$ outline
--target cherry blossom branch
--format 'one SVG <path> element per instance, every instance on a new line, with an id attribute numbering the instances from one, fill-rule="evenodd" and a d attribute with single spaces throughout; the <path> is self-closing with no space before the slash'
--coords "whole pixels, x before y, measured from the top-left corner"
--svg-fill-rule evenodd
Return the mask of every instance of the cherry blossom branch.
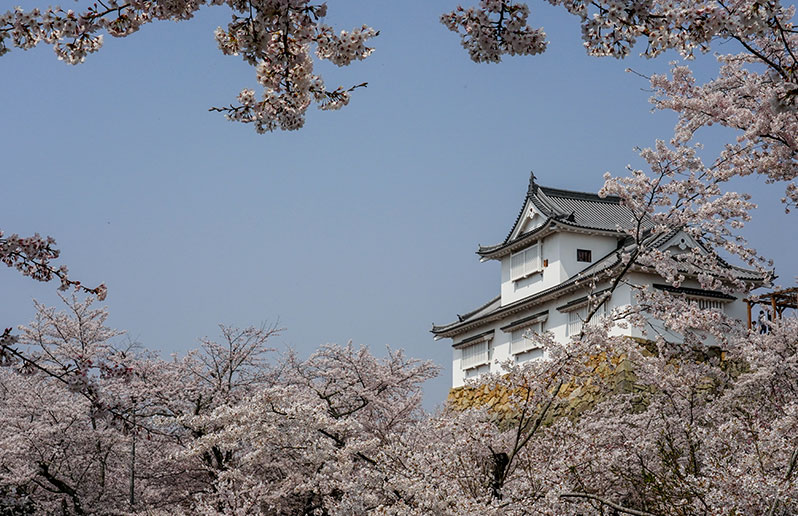
<path id="1" fill-rule="evenodd" d="M 788 31 L 782 26 L 781 22 L 778 17 L 775 17 L 773 21 L 776 27 L 779 36 L 783 44 L 786 51 L 791 57 L 793 61 L 793 65 L 791 68 L 794 76 L 796 71 L 795 68 L 795 64 L 798 63 L 798 59 L 792 50 L 791 45 L 788 41 L 785 33 L 790 32 L 795 33 L 795 31 Z"/>
<path id="2" fill-rule="evenodd" d="M 591 303 L 580 334 L 580 338 L 584 338 L 585 325 L 590 322 L 600 308 L 603 302 L 610 298 L 620 284 L 625 280 L 626 276 L 633 266 L 637 264 L 637 259 L 641 252 L 643 244 L 643 222 L 646 217 L 642 214 L 633 212 L 633 216 L 635 220 L 634 234 L 634 247 L 628 256 L 623 256 L 621 261 L 623 265 L 620 271 L 614 274 L 607 292 L 603 294 L 603 299 Z M 645 213 L 652 209 L 655 204 L 660 186 L 662 182 L 667 175 L 666 171 L 660 168 L 660 172 L 652 187 L 648 193 L 648 200 L 643 211 Z"/>
<path id="3" fill-rule="evenodd" d="M 38 473 L 62 493 L 66 494 L 71 499 L 75 514 L 80 515 L 85 514 L 77 492 L 75 489 L 67 484 L 62 480 L 54 476 L 49 470 L 49 465 L 45 463 L 40 463 Z"/>
<path id="4" fill-rule="evenodd" d="M 63 372 L 59 374 L 42 365 L 36 360 L 29 357 L 13 347 L 18 342 L 17 337 L 11 335 L 11 328 L 6 328 L 0 336 L 0 366 L 8 366 L 12 364 L 15 358 L 23 363 L 23 370 L 30 371 L 36 370 L 66 386 L 70 392 L 76 392 L 86 399 L 97 412 L 106 412 L 127 425 L 131 428 L 162 435 L 171 435 L 136 421 L 135 416 L 103 403 L 99 398 L 96 389 L 85 376 L 78 371 L 70 371 L 65 368 Z M 165 412 L 155 415 L 168 416 L 173 415 Z"/>
<path id="5" fill-rule="evenodd" d="M 239 96 L 241 108 L 213 108 L 209 110 L 224 112 L 229 120 L 253 124 L 258 132 L 299 129 L 303 126 L 307 109 L 314 101 L 322 110 L 336 110 L 348 104 L 351 92 L 358 87 L 328 91 L 319 75 L 314 74 L 314 57 L 311 49 L 315 46 L 315 58 L 343 66 L 368 57 L 373 50 L 365 44 L 380 33 L 366 26 L 335 34 L 332 29 L 321 22 L 327 11 L 326 4 L 312 4 L 310 0 L 276 0 L 272 2 L 258 2 L 234 0 L 215 0 L 212 4 L 224 4 L 233 12 L 232 20 L 225 29 L 217 28 L 215 34 L 220 50 L 227 55 L 239 55 L 256 71 L 256 79 L 263 89 L 261 99 L 256 102 L 252 90 L 243 90 Z M 82 63 L 88 54 L 98 51 L 102 45 L 103 32 L 115 37 L 126 37 L 154 20 L 187 20 L 207 2 L 162 2 L 154 0 L 141 0 L 119 4 L 115 0 L 90 6 L 80 13 L 55 8 L 25 11 L 20 8 L 0 14 L 0 55 L 9 51 L 8 41 L 15 47 L 27 49 L 43 43 L 52 45 L 59 59 L 71 64 Z"/>
<path id="6" fill-rule="evenodd" d="M 633 516 L 656 516 L 655 514 L 644 511 L 640 511 L 622 506 L 611 501 L 596 495 L 588 493 L 565 492 L 558 495 L 561 498 L 577 498 L 593 500 L 598 502 L 603 505 L 607 506 L 620 513 L 629 514 Z"/>
<path id="7" fill-rule="evenodd" d="M 51 237 L 41 237 L 38 233 L 31 237 L 23 238 L 15 234 L 5 238 L 0 230 L 0 261 L 10 267 L 15 268 L 23 274 L 37 281 L 48 282 L 56 278 L 61 282 L 57 290 L 63 291 L 72 287 L 85 293 L 96 295 L 98 299 L 103 300 L 107 294 L 107 289 L 104 284 L 91 288 L 82 285 L 80 281 L 69 279 L 66 266 L 54 267 L 50 262 L 60 257 L 60 251 L 54 247 L 56 241 Z"/>

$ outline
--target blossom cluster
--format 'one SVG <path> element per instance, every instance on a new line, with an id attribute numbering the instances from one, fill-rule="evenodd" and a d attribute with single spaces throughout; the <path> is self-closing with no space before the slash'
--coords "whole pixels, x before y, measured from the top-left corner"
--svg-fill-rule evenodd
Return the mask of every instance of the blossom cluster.
<path id="1" fill-rule="evenodd" d="M 70 287 L 97 295 L 102 301 L 108 292 L 104 284 L 94 288 L 84 287 L 80 282 L 69 278 L 67 267 L 63 265 L 55 267 L 50 263 L 59 257 L 60 251 L 54 247 L 56 241 L 51 237 L 43 237 L 38 234 L 28 237 L 21 237 L 15 233 L 6 238 L 0 229 L 0 262 L 16 269 L 24 275 L 39 281 L 47 282 L 57 278 L 60 282 L 59 290 L 66 290 Z"/>
<path id="2" fill-rule="evenodd" d="M 352 31 L 341 31 L 340 35 L 336 35 L 331 27 L 320 24 L 315 40 L 317 47 L 316 55 L 321 59 L 326 59 L 339 66 L 349 65 L 354 60 L 363 60 L 372 53 L 373 49 L 366 46 L 366 42 L 380 34 L 375 30 L 365 25 Z"/>
<path id="3" fill-rule="evenodd" d="M 729 2 L 661 0 L 649 1 L 624 1 L 612 0 L 588 3 L 578 0 L 550 0 L 550 4 L 564 7 L 568 12 L 580 18 L 582 25 L 582 38 L 589 53 L 593 55 L 623 57 L 629 54 L 639 38 L 647 42 L 643 54 L 652 58 L 672 48 L 686 57 L 692 57 L 696 50 L 703 52 L 709 51 L 712 40 L 719 38 L 749 39 L 764 33 L 772 23 L 773 17 L 781 15 L 782 8 L 779 2 L 762 2 L 754 0 L 733 0 Z"/>
<path id="4" fill-rule="evenodd" d="M 89 7 L 83 14 L 53 6 L 45 10 L 34 9 L 26 12 L 20 8 L 0 14 L 0 55 L 9 51 L 7 40 L 15 47 L 29 49 L 41 43 L 52 44 L 58 58 L 70 64 L 77 64 L 83 62 L 88 54 L 95 52 L 102 46 L 102 35 L 97 33 L 103 29 L 113 36 L 124 36 L 136 31 L 140 25 L 149 21 L 149 14 L 146 10 L 134 11 L 126 4 L 122 5 L 112 0 L 107 9 L 101 10 L 97 6 Z M 117 16 L 110 19 L 105 15 L 115 11 Z"/>
<path id="5" fill-rule="evenodd" d="M 656 108 L 675 111 L 679 116 L 675 137 L 682 142 L 690 141 L 700 128 L 717 124 L 740 131 L 736 142 L 728 144 L 717 160 L 716 174 L 728 177 L 755 174 L 763 175 L 768 182 L 788 182 L 785 203 L 795 205 L 798 199 L 793 181 L 798 177 L 798 87 L 798 78 L 793 70 L 798 63 L 791 55 L 792 49 L 798 48 L 798 33 L 784 34 L 784 40 L 777 34 L 756 40 L 773 55 L 779 56 L 772 63 L 784 63 L 777 69 L 758 70 L 745 67 L 752 63 L 751 56 L 744 54 L 719 57 L 721 65 L 718 77 L 702 85 L 697 85 L 691 72 L 686 66 L 674 66 L 670 77 L 656 74 L 650 78 L 655 94 L 652 101 Z"/>
<path id="6" fill-rule="evenodd" d="M 532 55 L 542 53 L 547 45 L 545 32 L 541 29 L 532 29 L 527 23 L 529 9 L 526 4 L 499 0 L 481 0 L 478 8 L 467 8 L 459 7 L 455 10 L 441 16 L 441 22 L 450 30 L 461 35 L 461 43 L 475 62 L 500 62 L 503 55 Z"/>
<path id="7" fill-rule="evenodd" d="M 229 120 L 254 124 L 257 131 L 261 133 L 277 129 L 294 130 L 304 126 L 306 109 L 315 101 L 324 110 L 338 109 L 348 104 L 353 87 L 347 90 L 341 87 L 331 91 L 326 89 L 322 77 L 314 73 L 314 65 L 311 49 L 316 45 L 316 56 L 342 66 L 369 56 L 373 50 L 365 44 L 370 39 L 377 36 L 378 32 L 366 26 L 336 35 L 331 27 L 317 21 L 326 14 L 326 5 L 312 6 L 305 1 L 273 6 L 271 10 L 261 9 L 255 17 L 235 16 L 226 29 L 217 29 L 216 38 L 220 48 L 225 54 L 240 55 L 255 68 L 257 81 L 265 88 L 259 100 L 250 89 L 243 90 L 239 96 L 239 105 L 212 109 L 224 112 Z"/>

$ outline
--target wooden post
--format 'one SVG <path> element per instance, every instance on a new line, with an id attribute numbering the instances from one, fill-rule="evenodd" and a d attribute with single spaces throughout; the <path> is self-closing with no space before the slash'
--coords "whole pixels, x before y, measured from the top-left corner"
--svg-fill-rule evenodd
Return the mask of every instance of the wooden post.
<path id="1" fill-rule="evenodd" d="M 748 330 L 752 330 L 752 310 L 751 301 L 746 299 L 747 307 L 747 314 Z"/>

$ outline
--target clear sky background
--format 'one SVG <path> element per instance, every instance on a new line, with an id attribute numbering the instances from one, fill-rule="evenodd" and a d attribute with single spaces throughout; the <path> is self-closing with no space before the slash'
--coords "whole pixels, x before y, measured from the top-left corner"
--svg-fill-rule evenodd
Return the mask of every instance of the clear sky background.
<path id="1" fill-rule="evenodd" d="M 449 322 L 499 293 L 499 263 L 478 263 L 477 244 L 494 244 L 504 239 L 521 206 L 531 169 L 545 186 L 597 192 L 604 172 L 623 173 L 626 164 L 641 165 L 634 148 L 652 145 L 656 138 L 669 139 L 676 118 L 672 113 L 650 113 L 648 82 L 623 70 L 628 66 L 645 75 L 666 72 L 673 54 L 653 61 L 601 59 L 585 56 L 577 19 L 545 3 L 532 3 L 533 26 L 544 26 L 551 44 L 542 56 L 508 58 L 501 65 L 474 64 L 437 18 L 457 5 L 447 1 L 332 0 L 326 22 L 341 30 L 367 23 L 381 31 L 371 58 L 342 69 L 319 64 L 328 86 L 370 83 L 354 93 L 351 104 L 339 112 L 310 111 L 305 128 L 298 132 L 257 135 L 251 126 L 231 123 L 207 108 L 229 104 L 243 87 L 255 87 L 254 71 L 237 57 L 224 56 L 217 50 L 212 31 L 230 20 L 226 8 L 205 8 L 195 19 L 180 23 L 158 22 L 125 39 L 106 38 L 104 48 L 76 68 L 57 61 L 50 46 L 26 52 L 15 49 L 0 59 L 0 228 L 8 233 L 53 235 L 74 278 L 90 285 L 108 284 L 109 323 L 142 344 L 165 354 L 196 348 L 198 337 L 218 335 L 218 323 L 241 326 L 278 322 L 286 330 L 272 342 L 279 350 L 291 346 L 304 355 L 326 342 L 363 344 L 381 355 L 387 345 L 441 365 L 443 374 L 425 387 L 425 407 L 432 408 L 443 402 L 451 380 L 451 341 L 433 341 L 430 326 Z M 783 214 L 783 185 L 766 185 L 760 177 L 737 183 L 761 205 L 745 233 L 760 252 L 775 259 L 781 285 L 793 284 L 798 271 L 794 215 Z M 6 268 L 0 270 L 0 327 L 28 323 L 34 314 L 32 299 L 56 305 L 56 284 L 39 284 Z M 701 134 L 709 155 L 734 133 L 719 129 Z M 710 78 L 717 65 L 709 55 L 696 63 L 701 78 Z M 0 0 L 0 12 L 21 2 Z M 720 46 L 718 52 L 734 52 L 732 45 Z M 47 5 L 25 0 L 24 8 Z"/>

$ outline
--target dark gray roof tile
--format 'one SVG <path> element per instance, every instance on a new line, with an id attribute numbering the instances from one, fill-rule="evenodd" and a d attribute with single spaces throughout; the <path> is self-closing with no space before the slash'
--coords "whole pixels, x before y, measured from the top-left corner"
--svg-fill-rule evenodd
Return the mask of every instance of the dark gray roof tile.
<path id="1" fill-rule="evenodd" d="M 727 300 L 731 301 L 736 299 L 735 297 L 721 292 L 697 288 L 685 287 L 674 287 L 670 285 L 662 284 L 655 284 L 651 285 L 656 289 L 679 294 L 683 294 L 689 296 L 696 296 L 714 298 Z"/>

